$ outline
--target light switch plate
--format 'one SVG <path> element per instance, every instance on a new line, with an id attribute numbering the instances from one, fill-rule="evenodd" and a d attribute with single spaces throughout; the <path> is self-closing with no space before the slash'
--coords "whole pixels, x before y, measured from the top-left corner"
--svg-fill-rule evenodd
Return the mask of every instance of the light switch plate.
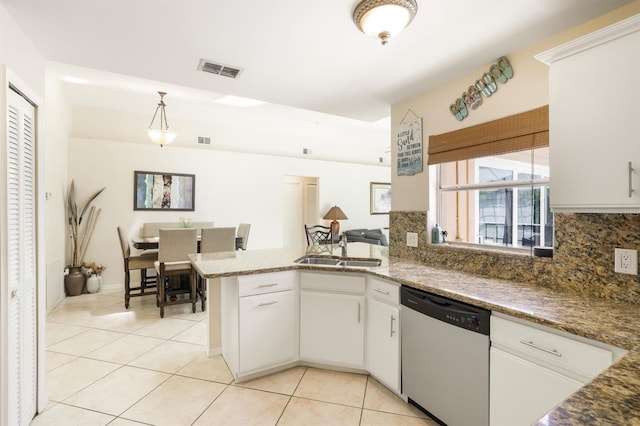
<path id="1" fill-rule="evenodd" d="M 637 250 L 627 249 L 615 248 L 615 261 L 614 272 L 615 272 L 633 275 L 638 275 L 638 263 Z"/>
<path id="2" fill-rule="evenodd" d="M 412 247 L 418 247 L 418 235 L 417 233 L 407 232 L 407 246 Z"/>

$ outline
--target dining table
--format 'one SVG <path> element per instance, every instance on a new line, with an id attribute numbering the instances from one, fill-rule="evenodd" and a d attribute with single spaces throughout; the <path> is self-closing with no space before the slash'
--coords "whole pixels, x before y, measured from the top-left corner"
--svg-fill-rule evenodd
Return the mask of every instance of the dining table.
<path id="1" fill-rule="evenodd" d="M 132 239 L 132 244 L 136 249 L 145 250 L 158 249 L 159 245 L 159 237 L 140 237 Z M 235 237 L 235 247 L 237 251 L 242 248 L 243 241 L 243 237 Z M 200 237 L 198 234 L 198 252 L 200 252 Z"/>

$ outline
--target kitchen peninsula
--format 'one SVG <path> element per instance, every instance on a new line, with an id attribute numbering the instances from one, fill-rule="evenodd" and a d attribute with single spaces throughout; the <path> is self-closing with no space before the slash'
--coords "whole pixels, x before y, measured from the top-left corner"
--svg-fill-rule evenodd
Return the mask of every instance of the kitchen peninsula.
<path id="1" fill-rule="evenodd" d="M 220 316 L 218 279 L 225 277 L 294 270 L 335 272 L 363 274 L 405 285 L 521 319 L 628 350 L 626 355 L 540 420 L 540 425 L 640 424 L 640 347 L 638 306 L 529 284 L 486 278 L 388 257 L 388 248 L 360 243 L 350 243 L 348 249 L 349 257 L 382 259 L 382 265 L 374 268 L 351 268 L 298 264 L 293 261 L 308 254 L 306 250 L 279 249 L 192 255 L 191 260 L 199 274 L 208 280 L 209 352 L 220 351 Z M 332 250 L 310 254 L 327 256 L 340 255 L 340 248 L 336 246 Z"/>

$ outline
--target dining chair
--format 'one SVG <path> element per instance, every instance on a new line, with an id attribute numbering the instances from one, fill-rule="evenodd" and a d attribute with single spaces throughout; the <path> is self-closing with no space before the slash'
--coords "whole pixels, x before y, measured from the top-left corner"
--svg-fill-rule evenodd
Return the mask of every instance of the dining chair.
<path id="1" fill-rule="evenodd" d="M 200 253 L 231 252 L 235 252 L 235 244 L 236 228 L 232 227 L 212 227 L 210 228 L 202 228 L 201 232 Z M 202 311 L 205 311 L 206 294 L 206 286 L 204 280 L 198 276 L 197 279 L 197 293 L 201 300 L 201 307 Z"/>
<path id="2" fill-rule="evenodd" d="M 193 228 L 184 228 L 182 229 L 159 229 L 159 246 L 158 259 L 155 263 L 158 279 L 158 303 L 161 318 L 163 318 L 165 306 L 183 303 L 192 303 L 192 312 L 195 313 L 197 300 L 196 285 L 196 274 L 187 255 L 197 253 L 197 230 Z M 177 276 L 181 277 L 187 274 L 189 278 L 189 285 L 186 290 L 182 285 L 182 278 L 170 279 Z M 185 293 L 190 294 L 188 299 L 177 297 Z M 179 285 L 174 281 L 180 281 Z"/>
<path id="3" fill-rule="evenodd" d="M 306 224 L 304 225 L 308 246 L 319 245 L 326 245 L 332 243 L 332 231 L 330 227 L 319 225 L 307 226 Z"/>
<path id="4" fill-rule="evenodd" d="M 241 244 L 239 248 L 243 249 L 241 250 L 246 250 L 247 246 L 249 232 L 250 230 L 251 224 L 245 223 L 240 223 L 238 226 L 236 237 L 237 237 L 241 238 Z"/>
<path id="5" fill-rule="evenodd" d="M 229 251 L 235 251 L 235 245 L 236 227 L 211 227 L 209 228 L 202 228 L 201 235 L 200 252 L 205 253 Z"/>
<path id="6" fill-rule="evenodd" d="M 147 270 L 155 268 L 154 264 L 158 259 L 158 252 L 150 252 L 135 256 L 131 256 L 131 249 L 128 241 L 120 227 L 117 227 L 117 231 L 123 256 L 125 277 L 125 308 L 128 309 L 131 296 L 132 297 L 151 295 L 157 294 L 156 278 L 152 278 L 147 275 Z M 140 285 L 136 287 L 131 287 L 130 283 L 131 279 L 130 274 L 131 270 L 139 270 L 141 277 Z"/>

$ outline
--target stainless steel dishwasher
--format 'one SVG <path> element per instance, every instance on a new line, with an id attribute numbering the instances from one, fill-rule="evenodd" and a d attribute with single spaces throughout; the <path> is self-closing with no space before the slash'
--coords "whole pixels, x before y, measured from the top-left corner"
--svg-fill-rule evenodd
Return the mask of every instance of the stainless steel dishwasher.
<path id="1" fill-rule="evenodd" d="M 408 397 L 410 402 L 420 407 L 436 420 L 448 426 L 489 426 L 489 341 L 490 311 L 412 288 L 403 286 L 401 290 L 402 357 L 402 393 Z"/>

